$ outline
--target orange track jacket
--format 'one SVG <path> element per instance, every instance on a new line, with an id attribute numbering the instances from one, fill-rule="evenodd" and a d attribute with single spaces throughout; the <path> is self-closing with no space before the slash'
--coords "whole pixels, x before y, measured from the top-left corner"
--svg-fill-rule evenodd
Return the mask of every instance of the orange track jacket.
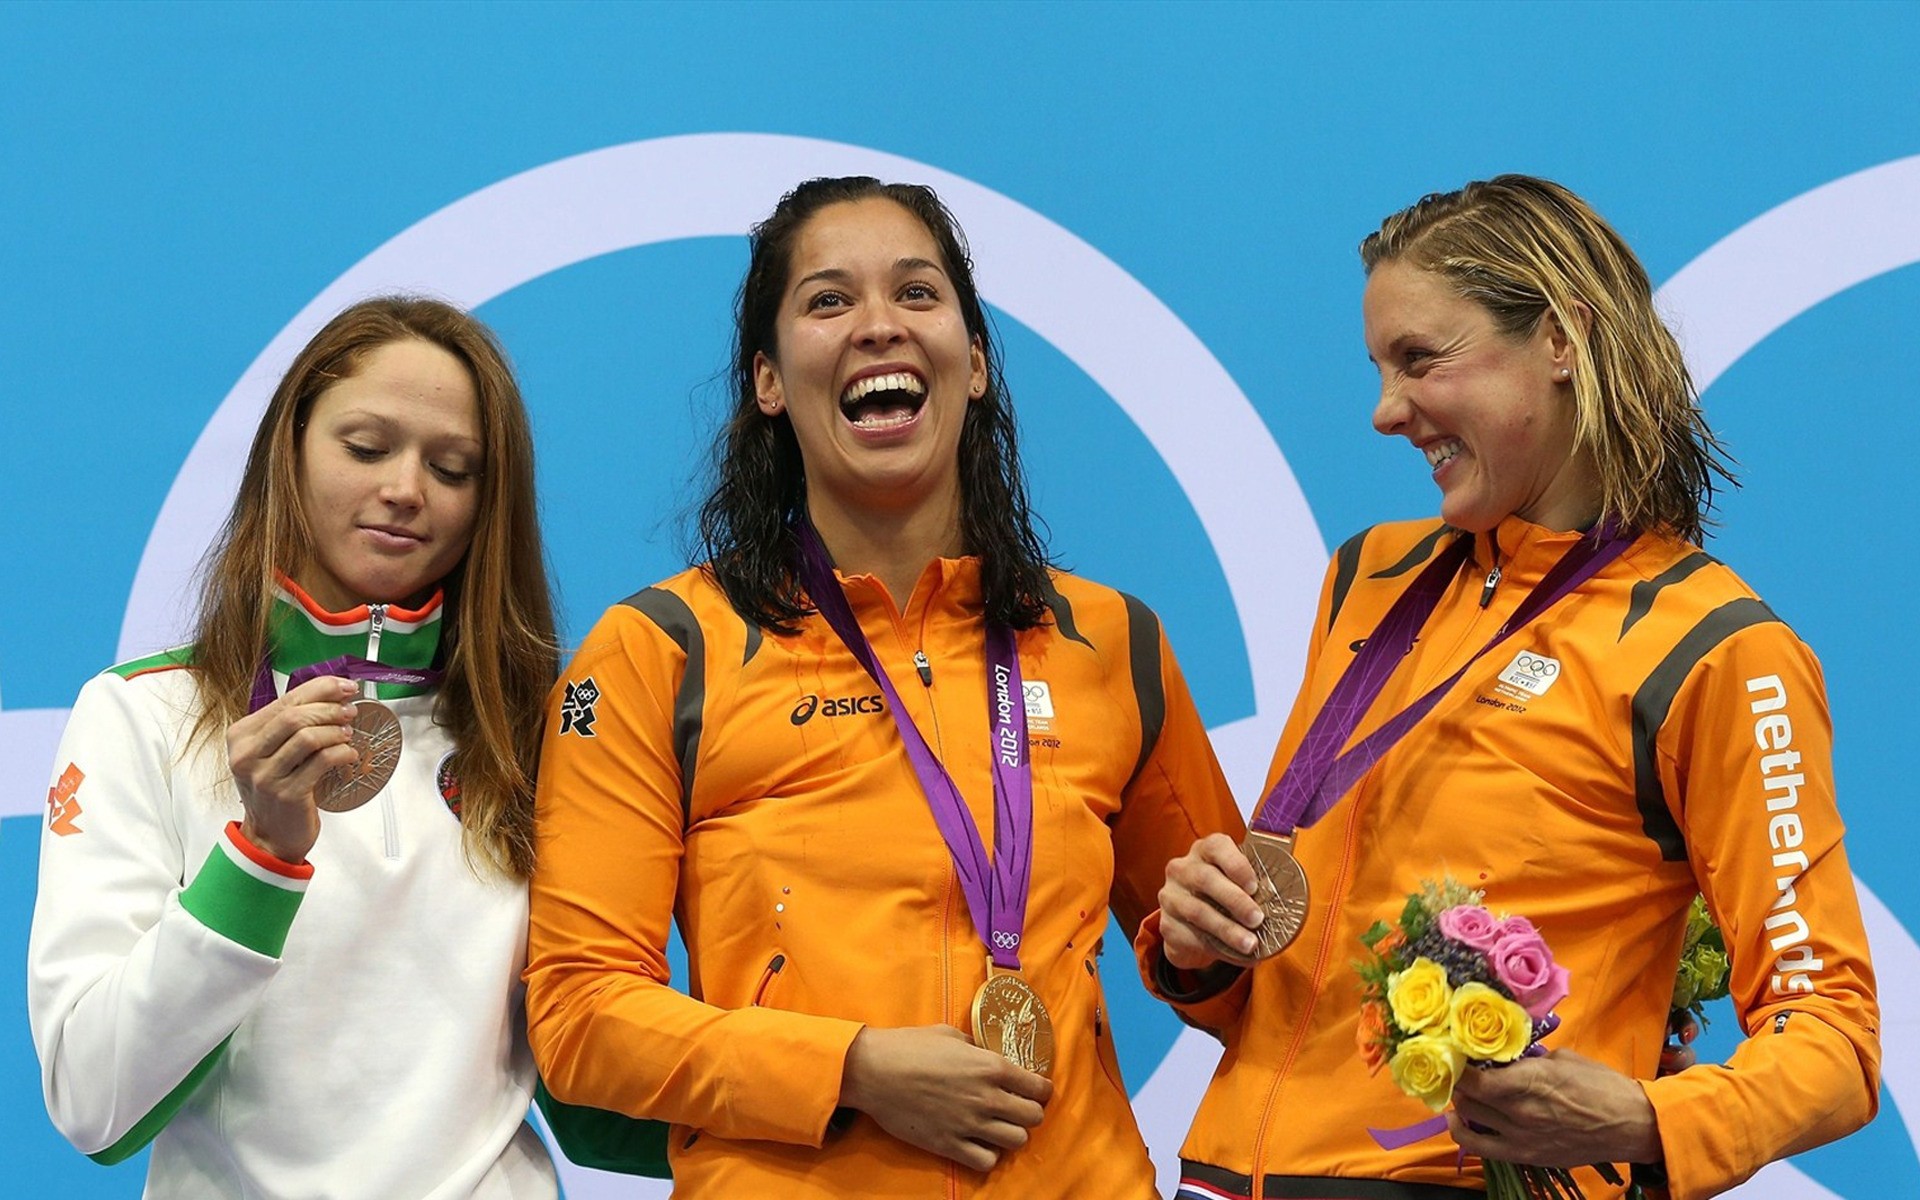
<path id="1" fill-rule="evenodd" d="M 1429 1114 L 1382 1073 L 1370 1077 L 1356 1048 L 1359 936 L 1377 920 L 1392 921 L 1421 880 L 1446 874 L 1486 892 L 1488 906 L 1532 919 L 1573 978 L 1551 1046 L 1574 1050 L 1640 1079 L 1657 1113 L 1673 1197 L 1692 1200 L 1735 1185 L 1768 1161 L 1852 1132 L 1876 1110 L 1879 1051 L 1873 977 L 1832 787 L 1830 718 L 1815 656 L 1729 569 L 1692 545 L 1645 535 L 1597 576 L 1475 663 L 1449 695 L 1295 846 L 1314 891 L 1302 937 L 1191 1014 L 1223 1032 L 1227 1049 L 1182 1152 L 1197 1194 L 1311 1194 L 1265 1176 L 1330 1176 L 1481 1187 L 1476 1161 L 1463 1177 L 1445 1135 L 1392 1152 L 1375 1145 L 1366 1128 L 1407 1126 Z M 1474 554 L 1357 730 L 1356 741 L 1449 675 L 1490 637 L 1575 538 L 1511 518 L 1475 544 Z M 1452 532 L 1433 520 L 1376 527 L 1338 550 L 1324 585 L 1303 687 L 1277 749 L 1270 787 L 1332 687 L 1390 605 Z M 1688 903 L 1703 891 L 1731 951 L 1733 998 L 1748 1038 L 1729 1061 L 1655 1080 Z M 1137 943 L 1149 980 L 1160 957 L 1156 913 Z M 1618 1194 L 1584 1169 L 1579 1176 L 1589 1198 Z"/>
<path id="2" fill-rule="evenodd" d="M 1238 817 L 1183 679 L 1151 611 L 1113 590 L 1059 574 L 1050 623 L 1018 634 L 1033 765 L 1035 842 L 1022 971 L 1048 1005 L 1057 1035 L 1052 1099 L 1030 1142 L 981 1175 L 894 1139 L 866 1117 L 835 1116 L 846 1051 L 861 1026 L 969 1025 L 970 1002 L 988 967 L 945 846 L 876 686 L 817 614 L 790 637 L 747 624 L 697 569 L 642 592 L 603 616 L 556 688 L 540 773 L 538 835 L 527 981 L 531 1041 L 545 1080 L 558 1099 L 673 1122 L 670 1147 L 678 1197 L 1139 1197 L 1153 1195 L 1153 1173 L 1120 1079 L 1095 961 L 1112 904 L 1129 936 L 1154 904 L 1167 861 L 1209 831 L 1238 829 Z M 941 559 L 927 569 L 902 613 L 871 576 L 843 577 L 851 606 L 912 716 L 953 775 L 989 848 L 994 836 L 978 562 Z M 676 920 L 688 950 L 688 995 L 668 987 L 668 921 Z"/>

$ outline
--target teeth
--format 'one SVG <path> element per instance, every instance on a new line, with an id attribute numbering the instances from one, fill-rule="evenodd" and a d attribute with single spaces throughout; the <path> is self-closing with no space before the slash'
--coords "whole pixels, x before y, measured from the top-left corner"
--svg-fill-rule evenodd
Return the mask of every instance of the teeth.
<path id="1" fill-rule="evenodd" d="M 1427 447 L 1424 452 L 1430 468 L 1436 468 L 1457 455 L 1462 450 L 1462 444 L 1457 440 L 1450 440 Z"/>
<path id="2" fill-rule="evenodd" d="M 882 429 L 906 425 L 918 417 L 918 411 L 900 411 L 890 416 L 883 416 L 873 413 L 863 414 L 852 422 L 856 427 L 864 429 Z"/>
<path id="3" fill-rule="evenodd" d="M 876 392 L 890 390 L 905 391 L 917 396 L 924 395 L 925 386 L 917 376 L 906 372 L 896 372 L 862 378 L 849 385 L 840 399 L 843 405 L 855 403 L 861 399 Z"/>

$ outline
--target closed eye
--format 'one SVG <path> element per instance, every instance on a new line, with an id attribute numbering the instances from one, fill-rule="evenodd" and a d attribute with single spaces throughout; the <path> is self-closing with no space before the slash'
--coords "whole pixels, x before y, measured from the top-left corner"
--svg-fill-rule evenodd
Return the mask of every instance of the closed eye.
<path id="1" fill-rule="evenodd" d="M 350 442 L 343 443 L 346 450 L 351 457 L 358 461 L 365 462 L 373 462 L 381 458 L 386 453 L 383 449 Z"/>
<path id="2" fill-rule="evenodd" d="M 448 485 L 456 486 L 465 484 L 473 480 L 477 474 L 475 470 L 455 468 L 431 462 L 430 468 L 438 478 Z"/>

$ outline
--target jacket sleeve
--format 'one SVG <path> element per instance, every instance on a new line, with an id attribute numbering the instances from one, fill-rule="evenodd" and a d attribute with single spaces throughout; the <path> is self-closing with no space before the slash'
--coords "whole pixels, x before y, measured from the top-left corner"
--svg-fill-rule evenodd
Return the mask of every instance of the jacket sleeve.
<path id="1" fill-rule="evenodd" d="M 1144 920 L 1135 942 L 1136 959 L 1149 992 L 1173 1005 L 1190 1024 L 1221 1035 L 1243 1018 L 1251 987 L 1252 971 L 1222 963 L 1198 973 L 1176 971 L 1167 965 L 1162 954 L 1161 915 L 1156 909 Z M 1311 718 L 1306 702 L 1318 660 L 1334 610 L 1334 595 L 1340 567 L 1338 558 L 1330 564 L 1323 580 L 1313 628 L 1309 641 L 1302 685 L 1284 728 L 1262 794 L 1275 782 Z M 1232 826 L 1222 828 L 1240 842 L 1247 831 L 1239 807 L 1234 805 Z M 1357 552 L 1365 533 L 1354 537 L 1345 549 Z"/>
<path id="2" fill-rule="evenodd" d="M 285 865 L 246 845 L 235 824 L 186 884 L 182 839 L 170 816 L 178 734 L 146 688 L 108 673 L 93 680 L 80 692 L 62 739 L 50 793 L 49 819 L 43 835 L 28 965 L 29 1010 L 47 1106 L 54 1124 L 78 1149 L 103 1163 L 119 1162 L 151 1141 L 217 1064 L 227 1041 L 270 984 L 312 868 Z M 213 805 L 215 796 L 180 797 L 182 804 Z"/>
<path id="3" fill-rule="evenodd" d="M 846 1053 L 861 1026 L 856 1022 L 756 1007 L 728 1010 L 704 1003 L 671 988 L 666 953 L 685 844 L 686 814 L 674 734 L 678 684 L 685 669 L 684 651 L 640 613 L 617 608 L 602 619 L 554 691 L 539 776 L 536 869 L 532 884 L 527 1003 L 530 1040 L 545 1084 L 560 1101 L 692 1126 L 720 1136 L 820 1145 L 837 1104 Z M 590 682 L 595 701 L 588 729 L 563 711 L 567 690 Z"/>
<path id="4" fill-rule="evenodd" d="M 1178 663 L 1156 619 L 1153 636 L 1157 644 L 1158 677 L 1153 685 L 1163 699 L 1163 718 L 1158 734 L 1124 793 L 1121 811 L 1114 824 L 1115 880 L 1110 903 L 1123 929 L 1133 936 L 1150 992 L 1174 1006 L 1184 1021 L 1204 1029 L 1218 1029 L 1236 1018 L 1246 992 L 1245 986 L 1185 991 L 1153 973 L 1160 961 L 1158 897 L 1169 861 L 1186 853 L 1197 839 L 1223 832 L 1237 842 L 1244 837 L 1244 825 Z"/>
<path id="5" fill-rule="evenodd" d="M 1680 690 L 1656 740 L 1660 778 L 1705 897 L 1725 937 L 1732 968 L 1731 993 L 1747 1038 L 1725 1065 L 1704 1065 L 1642 1084 L 1657 1113 L 1669 1185 L 1675 1200 L 1709 1197 L 1737 1184 L 1767 1163 L 1844 1136 L 1870 1120 L 1877 1107 L 1880 1052 L 1874 978 L 1834 796 L 1831 725 L 1821 672 L 1813 654 L 1785 626 L 1771 620 L 1736 633 L 1696 667 Z"/>

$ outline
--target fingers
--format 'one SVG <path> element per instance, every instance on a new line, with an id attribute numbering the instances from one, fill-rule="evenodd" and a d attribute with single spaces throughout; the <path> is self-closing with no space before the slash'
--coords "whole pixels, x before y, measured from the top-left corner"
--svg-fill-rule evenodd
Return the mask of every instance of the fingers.
<path id="1" fill-rule="evenodd" d="M 1448 1131 L 1455 1141 L 1465 1153 L 1483 1158 L 1503 1158 L 1498 1131 L 1478 1120 L 1464 1116 L 1456 1102 L 1456 1109 L 1447 1113 Z"/>
<path id="2" fill-rule="evenodd" d="M 1217 833 L 1195 843 L 1189 853 L 1168 864 L 1166 882 L 1159 895 L 1164 953 L 1169 965 L 1193 971 L 1219 960 L 1250 966 L 1257 939 L 1252 931 L 1260 926 L 1265 914 L 1250 895 L 1255 885 L 1252 866 L 1231 839 Z"/>
<path id="3" fill-rule="evenodd" d="M 1193 851 L 1218 870 L 1250 898 L 1257 890 L 1257 877 L 1252 865 L 1237 843 L 1224 834 L 1214 833 L 1194 844 Z"/>
<path id="4" fill-rule="evenodd" d="M 1011 1097 L 1016 1098 L 1031 1106 L 1034 1114 L 1033 1119 L 1022 1123 L 1029 1125 L 1037 1124 L 1039 1111 L 1050 1099 L 1053 1088 L 1051 1079 L 1020 1067 L 1003 1057 L 1000 1061 L 1004 1066 L 1000 1068 L 994 1082 Z"/>
<path id="5" fill-rule="evenodd" d="M 358 692 L 352 681 L 329 677 L 311 680 L 232 725 L 227 734 L 229 756 L 236 778 L 246 782 L 284 780 L 296 774 L 312 754 L 346 744 L 355 710 L 349 702 Z"/>

